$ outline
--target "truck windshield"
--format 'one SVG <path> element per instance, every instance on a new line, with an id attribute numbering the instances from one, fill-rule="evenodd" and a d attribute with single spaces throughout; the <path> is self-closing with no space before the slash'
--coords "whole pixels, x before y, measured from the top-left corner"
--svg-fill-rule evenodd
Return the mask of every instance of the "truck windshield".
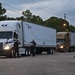
<path id="1" fill-rule="evenodd" d="M 8 32 L 0 32 L 0 39 L 6 39 L 4 38 L 8 39 L 6 38 L 12 38 L 12 32 L 10 31 L 6 31 Z"/>
<path id="2" fill-rule="evenodd" d="M 63 42 L 64 42 L 64 39 L 57 39 L 57 41 L 58 43 Z"/>

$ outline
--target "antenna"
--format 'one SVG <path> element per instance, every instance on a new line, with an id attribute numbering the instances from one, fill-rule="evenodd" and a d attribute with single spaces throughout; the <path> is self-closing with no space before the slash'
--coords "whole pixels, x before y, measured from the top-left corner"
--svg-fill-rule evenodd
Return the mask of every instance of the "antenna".
<path id="1" fill-rule="evenodd" d="M 64 20 L 66 20 L 66 13 L 64 13 Z"/>

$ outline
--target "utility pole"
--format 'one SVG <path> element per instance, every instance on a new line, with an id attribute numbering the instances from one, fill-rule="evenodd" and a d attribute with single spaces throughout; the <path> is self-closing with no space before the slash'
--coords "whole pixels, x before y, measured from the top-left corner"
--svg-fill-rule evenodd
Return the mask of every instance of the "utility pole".
<path id="1" fill-rule="evenodd" d="M 64 20 L 66 20 L 66 14 L 64 12 Z"/>
<path id="2" fill-rule="evenodd" d="M 67 29 L 66 18 L 66 14 L 64 12 L 64 21 L 63 25 L 65 32 Z"/>

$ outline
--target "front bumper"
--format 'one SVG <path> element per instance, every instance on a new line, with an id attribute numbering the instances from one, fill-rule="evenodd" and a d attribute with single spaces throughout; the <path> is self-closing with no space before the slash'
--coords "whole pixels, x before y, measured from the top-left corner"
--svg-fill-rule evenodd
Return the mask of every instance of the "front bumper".
<path id="1" fill-rule="evenodd" d="M 5 56 L 10 55 L 11 50 L 0 50 L 0 56 Z"/>
<path id="2" fill-rule="evenodd" d="M 63 47 L 57 46 L 56 50 L 60 52 L 64 52 L 65 48 Z"/>

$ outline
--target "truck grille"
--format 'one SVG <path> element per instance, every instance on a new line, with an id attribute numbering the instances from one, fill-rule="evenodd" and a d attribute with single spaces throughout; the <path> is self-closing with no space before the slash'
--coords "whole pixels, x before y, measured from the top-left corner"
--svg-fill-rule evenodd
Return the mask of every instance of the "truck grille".
<path id="1" fill-rule="evenodd" d="M 3 47 L 3 43 L 0 43 L 0 49 L 4 48 Z"/>

